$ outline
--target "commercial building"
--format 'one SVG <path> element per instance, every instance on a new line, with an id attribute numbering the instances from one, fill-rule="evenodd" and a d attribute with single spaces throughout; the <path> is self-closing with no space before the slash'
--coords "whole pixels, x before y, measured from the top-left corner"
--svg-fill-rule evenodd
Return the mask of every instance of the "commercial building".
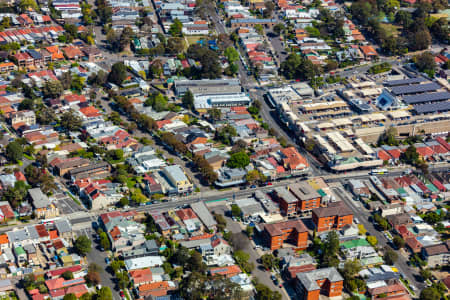
<path id="1" fill-rule="evenodd" d="M 206 79 L 201 80 L 174 80 L 174 89 L 177 96 L 182 96 L 189 90 L 193 94 L 213 94 L 236 93 L 240 93 L 242 90 L 239 79 L 212 79 L 214 80 Z"/>
<path id="2" fill-rule="evenodd" d="M 307 249 L 308 234 L 308 230 L 301 220 L 293 220 L 291 221 L 287 221 L 274 224 L 269 224 L 265 225 L 264 229 L 264 233 L 267 238 L 268 244 L 271 250 L 275 250 L 281 248 L 284 242 L 288 241 L 292 243 L 300 249 Z"/>
<path id="3" fill-rule="evenodd" d="M 246 106 L 250 106 L 251 100 L 247 94 L 243 93 L 224 93 L 222 94 L 194 94 L 194 106 L 196 110 L 200 112 L 204 112 L 208 109 L 224 107 Z"/>
<path id="4" fill-rule="evenodd" d="M 182 194 L 183 193 L 188 193 L 192 192 L 193 188 L 193 185 L 187 177 L 183 170 L 182 170 L 180 166 L 176 165 L 172 165 L 170 166 L 164 167 L 163 172 L 163 173 L 170 182 L 172 185 L 176 187 L 178 193 Z"/>
<path id="5" fill-rule="evenodd" d="M 330 203 L 327 207 L 323 207 L 317 208 L 312 210 L 312 220 L 316 227 L 317 232 L 327 231 L 333 229 L 340 229 L 347 225 L 351 225 L 353 221 L 353 213 L 349 207 L 342 201 Z"/>

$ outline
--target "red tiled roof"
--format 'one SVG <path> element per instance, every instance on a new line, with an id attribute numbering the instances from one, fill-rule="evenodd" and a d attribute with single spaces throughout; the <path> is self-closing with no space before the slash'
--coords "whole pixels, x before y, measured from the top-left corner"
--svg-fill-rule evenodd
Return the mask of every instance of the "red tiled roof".
<path id="1" fill-rule="evenodd" d="M 428 157 L 433 155 L 434 153 L 434 152 L 430 147 L 426 146 L 424 147 L 417 147 L 416 150 L 419 155 L 423 157 Z"/>
<path id="2" fill-rule="evenodd" d="M 212 276 L 216 275 L 220 275 L 228 277 L 231 277 L 238 274 L 242 273 L 242 272 L 239 266 L 235 265 L 231 265 L 233 266 L 217 267 L 213 268 L 209 270 L 209 271 Z"/>
<path id="3" fill-rule="evenodd" d="M 149 267 L 145 269 L 137 270 L 133 270 L 129 272 L 130 276 L 135 284 L 137 284 L 148 283 L 152 281 L 152 273 Z"/>
<path id="4" fill-rule="evenodd" d="M 389 155 L 389 153 L 384 150 L 379 150 L 377 153 L 377 157 L 382 160 L 384 161 L 388 161 L 393 158 Z"/>

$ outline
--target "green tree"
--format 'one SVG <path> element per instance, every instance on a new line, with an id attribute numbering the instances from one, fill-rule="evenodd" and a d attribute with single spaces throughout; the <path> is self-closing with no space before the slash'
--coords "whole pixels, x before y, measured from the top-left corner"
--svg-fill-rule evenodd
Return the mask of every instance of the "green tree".
<path id="1" fill-rule="evenodd" d="M 423 72 L 430 71 L 434 74 L 434 73 L 436 69 L 436 63 L 434 57 L 434 55 L 430 52 L 424 52 L 414 57 L 414 61 L 419 71 Z"/>
<path id="2" fill-rule="evenodd" d="M 242 151 L 241 152 L 233 153 L 228 160 L 226 164 L 228 167 L 233 168 L 239 168 L 243 169 L 244 168 L 248 165 L 250 164 L 250 158 L 246 152 Z"/>
<path id="3" fill-rule="evenodd" d="M 411 164 L 415 164 L 418 162 L 419 158 L 419 154 L 418 154 L 414 145 L 410 145 L 406 150 L 406 151 L 401 154 L 401 159 L 405 162 Z"/>
<path id="4" fill-rule="evenodd" d="M 234 204 L 231 207 L 231 212 L 233 217 L 240 217 L 242 212 L 241 211 L 241 210 L 238 205 Z"/>
<path id="5" fill-rule="evenodd" d="M 395 246 L 399 249 L 403 248 L 405 246 L 405 242 L 403 238 L 401 236 L 397 235 L 396 234 L 393 238 L 393 242 Z"/>
<path id="6" fill-rule="evenodd" d="M 376 237 L 371 235 L 370 235 L 366 237 L 367 240 L 370 245 L 374 247 L 375 246 L 376 246 L 378 242 Z"/>
<path id="7" fill-rule="evenodd" d="M 182 28 L 183 26 L 181 22 L 178 18 L 175 18 L 175 19 L 169 29 L 169 34 L 174 37 L 181 37 L 182 35 Z"/>
<path id="8" fill-rule="evenodd" d="M 71 293 L 70 294 L 66 294 L 63 298 L 63 300 L 77 300 L 77 298 L 75 294 Z"/>
<path id="9" fill-rule="evenodd" d="M 105 250 L 109 250 L 111 248 L 111 244 L 107 235 L 105 232 L 101 232 L 99 235 L 100 241 L 100 246 Z"/>
<path id="10" fill-rule="evenodd" d="M 233 63 L 237 61 L 239 58 L 239 54 L 236 49 L 232 46 L 229 46 L 229 47 L 225 49 L 224 54 L 227 59 L 229 63 Z"/>
<path id="11" fill-rule="evenodd" d="M 256 294 L 255 296 L 255 300 L 280 300 L 282 299 L 282 295 L 277 291 L 273 291 L 267 286 L 263 284 L 259 283 L 255 285 Z"/>
<path id="12" fill-rule="evenodd" d="M 353 278 L 361 271 L 362 267 L 359 261 L 357 260 L 349 260 L 344 263 L 344 267 L 341 271 L 341 273 L 345 279 L 349 279 Z"/>
<path id="13" fill-rule="evenodd" d="M 390 248 L 386 247 L 385 250 L 385 252 L 383 258 L 386 263 L 390 265 L 393 265 L 398 258 L 398 254 Z"/>
<path id="14" fill-rule="evenodd" d="M 5 154 L 8 160 L 15 163 L 22 159 L 23 157 L 23 149 L 21 145 L 16 141 L 13 141 L 9 143 L 6 148 Z"/>
<path id="15" fill-rule="evenodd" d="M 227 124 L 218 130 L 216 132 L 216 138 L 226 145 L 230 145 L 231 143 L 231 138 L 237 136 L 237 132 L 235 128 L 235 127 L 232 126 Z"/>
<path id="16" fill-rule="evenodd" d="M 62 114 L 62 115 L 60 119 L 60 123 L 62 127 L 69 131 L 75 131 L 80 129 L 82 124 L 82 119 L 71 110 Z"/>
<path id="17" fill-rule="evenodd" d="M 275 34 L 275 35 L 280 36 L 283 31 L 285 30 L 285 26 L 281 23 L 279 23 L 275 25 L 272 29 Z"/>
<path id="18" fill-rule="evenodd" d="M 254 227 L 249 225 L 247 225 L 246 228 L 246 233 L 248 237 L 252 237 L 252 236 L 254 232 Z"/>
<path id="19" fill-rule="evenodd" d="M 278 268 L 279 264 L 279 260 L 271 254 L 265 254 L 261 256 L 261 262 L 265 269 L 266 268 L 267 270 L 271 270 L 275 268 Z"/>
<path id="20" fill-rule="evenodd" d="M 48 80 L 44 85 L 42 89 L 42 91 L 44 95 L 44 97 L 49 98 L 58 98 L 63 93 L 64 89 L 60 81 L 56 80 Z"/>
<path id="21" fill-rule="evenodd" d="M 423 218 L 423 220 L 427 223 L 431 225 L 434 225 L 441 221 L 442 218 L 441 215 L 435 212 L 427 212 Z"/>
<path id="22" fill-rule="evenodd" d="M 422 300 L 440 300 L 441 296 L 439 292 L 436 288 L 432 287 L 427 287 L 421 291 L 419 299 Z"/>
<path id="23" fill-rule="evenodd" d="M 182 52 L 185 48 L 185 42 L 184 38 L 178 37 L 172 37 L 167 40 L 166 51 L 170 54 L 174 55 Z"/>
<path id="24" fill-rule="evenodd" d="M 183 95 L 182 100 L 182 105 L 189 109 L 193 109 L 194 107 L 194 97 L 191 91 L 189 90 Z"/>
<path id="25" fill-rule="evenodd" d="M 125 65 L 121 62 L 118 62 L 113 65 L 112 66 L 111 71 L 108 76 L 108 80 L 113 83 L 119 85 L 123 84 L 122 83 L 125 79 L 127 75 L 127 70 Z"/>
<path id="26" fill-rule="evenodd" d="M 212 120 L 217 121 L 221 119 L 222 115 L 221 110 L 217 108 L 213 108 L 208 111 L 208 113 Z"/>
<path id="27" fill-rule="evenodd" d="M 422 269 L 420 272 L 420 274 L 424 280 L 428 280 L 431 279 L 432 275 L 431 271 L 428 269 Z"/>
<path id="28" fill-rule="evenodd" d="M 70 271 L 66 271 L 61 275 L 65 280 L 69 280 L 74 278 L 74 276 L 72 272 Z"/>
<path id="29" fill-rule="evenodd" d="M 79 254 L 83 256 L 90 252 L 91 250 L 91 242 L 89 238 L 86 235 L 82 235 L 75 240 L 74 245 L 75 251 Z"/>
<path id="30" fill-rule="evenodd" d="M 113 298 L 112 293 L 110 288 L 106 286 L 104 286 L 98 291 L 97 295 L 97 299 L 100 300 L 113 300 Z"/>
<path id="31" fill-rule="evenodd" d="M 26 11 L 30 8 L 34 10 L 37 10 L 38 6 L 35 0 L 20 0 L 18 7 L 20 8 L 21 12 L 25 12 Z"/>

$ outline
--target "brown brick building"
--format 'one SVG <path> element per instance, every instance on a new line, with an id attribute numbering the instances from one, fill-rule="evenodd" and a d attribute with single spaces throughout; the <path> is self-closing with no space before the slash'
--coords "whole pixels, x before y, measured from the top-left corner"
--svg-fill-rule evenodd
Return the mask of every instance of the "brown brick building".
<path id="1" fill-rule="evenodd" d="M 269 224 L 265 225 L 264 230 L 264 234 L 267 238 L 267 242 L 271 250 L 275 250 L 281 248 L 284 242 L 288 241 L 292 243 L 297 247 L 301 249 L 307 249 L 308 234 L 308 230 L 301 220 L 293 220 L 291 221 L 287 221 L 274 224 Z"/>
<path id="2" fill-rule="evenodd" d="M 312 210 L 312 220 L 316 227 L 317 232 L 327 231 L 333 229 L 340 229 L 346 225 L 351 225 L 353 221 L 353 213 L 349 207 L 342 201 L 337 202 L 329 203 L 328 207 L 324 207 L 316 208 Z"/>
<path id="3" fill-rule="evenodd" d="M 343 283 L 343 278 L 337 270 L 333 267 L 331 268 L 326 268 L 313 270 L 308 272 L 298 273 L 296 277 L 296 288 L 297 292 L 301 295 L 300 299 L 307 300 L 318 300 L 321 293 L 329 297 L 334 297 L 342 295 Z"/>
<path id="4" fill-rule="evenodd" d="M 291 185 L 288 187 L 290 191 L 298 200 L 297 206 L 299 211 L 303 212 L 310 211 L 315 208 L 319 208 L 321 201 L 321 196 L 312 186 L 305 182 L 300 182 Z"/>

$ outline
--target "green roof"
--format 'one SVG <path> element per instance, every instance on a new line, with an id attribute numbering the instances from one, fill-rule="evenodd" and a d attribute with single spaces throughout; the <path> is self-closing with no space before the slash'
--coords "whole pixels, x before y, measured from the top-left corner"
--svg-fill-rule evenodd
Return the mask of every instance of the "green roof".
<path id="1" fill-rule="evenodd" d="M 370 244 L 366 241 L 368 240 L 362 239 L 359 239 L 355 240 L 351 240 L 343 243 L 340 245 L 346 249 L 354 248 L 360 246 L 370 246 Z"/>
<path id="2" fill-rule="evenodd" d="M 397 189 L 397 191 L 400 195 L 404 195 L 407 194 L 406 190 L 402 187 L 401 187 Z"/>
<path id="3" fill-rule="evenodd" d="M 362 266 L 365 266 L 379 264 L 383 263 L 383 259 L 379 256 L 374 256 L 376 257 L 372 257 L 360 259 L 360 262 Z"/>
<path id="4" fill-rule="evenodd" d="M 432 192 L 434 193 L 439 192 L 438 188 L 434 185 L 430 183 L 425 185 L 427 186 L 427 188 Z"/>
<path id="5" fill-rule="evenodd" d="M 18 255 L 26 254 L 24 249 L 23 248 L 19 246 L 20 247 L 16 247 L 14 250 L 17 256 Z"/>
<path id="6" fill-rule="evenodd" d="M 321 195 L 319 196 L 322 196 L 323 197 L 327 195 L 322 189 L 320 189 L 316 191 Z"/>

